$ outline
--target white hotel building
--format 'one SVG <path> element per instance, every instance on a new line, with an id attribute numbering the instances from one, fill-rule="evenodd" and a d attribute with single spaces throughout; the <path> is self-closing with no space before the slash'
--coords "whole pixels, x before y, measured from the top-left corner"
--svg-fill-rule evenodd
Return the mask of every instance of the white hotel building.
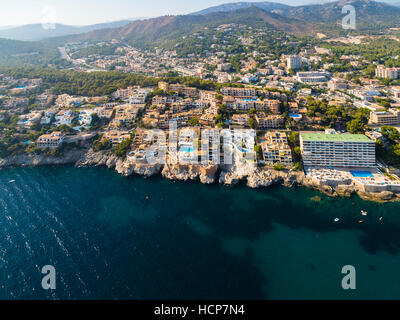
<path id="1" fill-rule="evenodd" d="M 364 135 L 342 134 L 307 133 L 306 133 L 300 133 L 300 144 L 304 165 L 310 167 L 343 167 L 350 168 L 371 167 L 375 167 L 376 163 L 375 144 L 373 141 Z"/>

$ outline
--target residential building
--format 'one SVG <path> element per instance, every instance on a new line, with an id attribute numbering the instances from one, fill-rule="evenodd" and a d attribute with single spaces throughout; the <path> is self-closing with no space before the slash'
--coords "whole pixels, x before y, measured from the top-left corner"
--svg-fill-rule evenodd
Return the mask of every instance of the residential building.
<path id="1" fill-rule="evenodd" d="M 231 119 L 231 124 L 233 125 L 248 126 L 249 121 L 250 117 L 248 114 L 234 114 Z"/>
<path id="2" fill-rule="evenodd" d="M 376 72 L 375 73 L 376 77 L 380 78 L 393 79 L 391 80 L 398 79 L 399 75 L 398 70 L 397 68 L 386 68 L 386 67 L 381 65 L 376 68 Z"/>
<path id="3" fill-rule="evenodd" d="M 267 132 L 264 142 L 261 145 L 263 152 L 264 161 L 267 165 L 282 164 L 286 166 L 291 166 L 293 162 L 292 157 L 292 152 L 290 147 L 287 142 L 287 137 L 285 133 L 279 132 Z"/>
<path id="4" fill-rule="evenodd" d="M 37 146 L 40 148 L 52 148 L 50 149 L 56 148 L 60 146 L 64 140 L 64 136 L 63 133 L 57 131 L 49 134 L 45 134 L 39 137 L 37 141 Z"/>
<path id="5" fill-rule="evenodd" d="M 120 143 L 125 140 L 130 139 L 131 135 L 127 132 L 117 131 L 109 131 L 105 133 L 103 137 L 110 140 L 114 146 Z"/>
<path id="6" fill-rule="evenodd" d="M 395 125 L 400 124 L 400 110 L 394 109 L 395 108 L 391 108 L 387 111 L 380 111 L 382 112 L 376 111 L 372 111 L 370 114 L 370 124 L 383 126 L 388 125 Z"/>
<path id="7" fill-rule="evenodd" d="M 284 117 L 280 115 L 267 115 L 264 113 L 258 113 L 255 117 L 256 125 L 257 123 L 257 128 L 262 130 L 269 129 L 280 128 L 283 126 L 284 122 Z"/>
<path id="8" fill-rule="evenodd" d="M 294 69 L 292 70 L 297 70 L 301 68 L 302 64 L 302 60 L 300 56 L 294 55 L 290 55 L 286 57 L 286 60 L 287 70 Z"/>
<path id="9" fill-rule="evenodd" d="M 253 88 L 247 88 L 245 87 L 243 88 L 225 87 L 221 89 L 221 93 L 226 96 L 236 97 L 241 98 L 252 98 L 256 96 L 256 90 Z"/>
<path id="10" fill-rule="evenodd" d="M 306 133 L 300 133 L 300 144 L 304 166 L 331 167 L 355 167 L 374 167 L 376 163 L 375 148 L 375 142 L 364 135 L 342 134 L 307 133 Z"/>

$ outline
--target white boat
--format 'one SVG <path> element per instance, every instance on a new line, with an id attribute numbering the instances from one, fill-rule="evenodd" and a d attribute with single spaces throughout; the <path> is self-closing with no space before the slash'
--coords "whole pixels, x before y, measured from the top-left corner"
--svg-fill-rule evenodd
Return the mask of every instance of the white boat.
<path id="1" fill-rule="evenodd" d="M 9 183 L 14 183 L 16 181 L 14 180 L 10 180 Z"/>
<path id="2" fill-rule="evenodd" d="M 362 210 L 361 213 L 363 216 L 367 216 L 368 213 L 367 212 Z"/>
<path id="3" fill-rule="evenodd" d="M 334 220 L 335 222 L 339 222 L 341 220 L 339 218 L 335 218 Z"/>

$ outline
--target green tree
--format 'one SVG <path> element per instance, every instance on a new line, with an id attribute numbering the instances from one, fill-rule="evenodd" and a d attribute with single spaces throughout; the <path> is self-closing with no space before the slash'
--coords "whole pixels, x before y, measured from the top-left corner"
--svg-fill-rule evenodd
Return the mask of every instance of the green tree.
<path id="1" fill-rule="evenodd" d="M 299 145 L 299 133 L 295 131 L 293 131 L 289 136 L 289 141 L 292 145 L 297 146 L 295 145 Z"/>
<path id="2" fill-rule="evenodd" d="M 262 147 L 260 145 L 256 145 L 254 148 L 255 152 L 260 160 L 261 158 L 262 160 Z"/>
<path id="3" fill-rule="evenodd" d="M 347 129 L 350 133 L 355 134 L 361 134 L 365 132 L 365 124 L 362 120 L 358 119 L 354 119 L 347 123 Z"/>
<path id="4" fill-rule="evenodd" d="M 381 128 L 381 133 L 387 138 L 393 142 L 398 141 L 400 141 L 400 135 L 399 131 L 395 128 L 391 126 L 384 126 L 382 127 Z"/>
<path id="5" fill-rule="evenodd" d="M 256 123 L 254 119 L 252 118 L 250 118 L 248 122 L 248 124 L 250 128 L 255 129 L 256 127 Z"/>
<path id="6" fill-rule="evenodd" d="M 199 123 L 199 118 L 195 117 L 191 119 L 187 122 L 192 126 L 197 126 Z"/>
<path id="7" fill-rule="evenodd" d="M 285 169 L 285 166 L 282 164 L 276 163 L 278 164 L 275 164 L 273 168 L 275 169 L 273 170 L 280 171 L 281 171 Z"/>
<path id="8" fill-rule="evenodd" d="M 116 145 L 114 149 L 114 153 L 117 157 L 122 158 L 126 157 L 126 155 L 131 145 L 132 141 L 132 139 L 124 139 L 120 144 Z"/>

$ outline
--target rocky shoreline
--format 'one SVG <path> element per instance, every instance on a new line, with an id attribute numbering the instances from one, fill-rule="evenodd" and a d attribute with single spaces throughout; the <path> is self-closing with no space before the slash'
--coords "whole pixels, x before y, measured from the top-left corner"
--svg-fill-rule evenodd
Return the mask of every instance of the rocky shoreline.
<path id="1" fill-rule="evenodd" d="M 171 164 L 173 163 L 151 165 L 144 163 L 135 163 L 127 159 L 120 159 L 110 152 L 96 152 L 92 149 L 82 149 L 69 152 L 61 157 L 51 157 L 43 155 L 31 155 L 27 154 L 15 156 L 0 160 L 0 169 L 12 167 L 29 167 L 73 164 L 77 167 L 102 166 L 115 170 L 123 176 L 140 175 L 146 177 L 158 175 L 170 180 L 183 181 L 198 181 L 204 184 L 213 184 L 218 183 L 224 185 L 233 186 L 244 181 L 249 188 L 266 188 L 270 186 L 279 184 L 288 187 L 302 186 L 319 191 L 324 194 L 333 197 L 349 197 L 354 194 L 367 201 L 381 202 L 400 201 L 400 194 L 388 191 L 374 192 L 367 192 L 360 186 L 350 181 L 335 185 L 325 184 L 308 177 L 303 172 L 293 171 L 278 171 L 256 167 L 245 162 L 239 162 L 232 166 L 212 165 L 207 166 L 187 164 Z"/>

